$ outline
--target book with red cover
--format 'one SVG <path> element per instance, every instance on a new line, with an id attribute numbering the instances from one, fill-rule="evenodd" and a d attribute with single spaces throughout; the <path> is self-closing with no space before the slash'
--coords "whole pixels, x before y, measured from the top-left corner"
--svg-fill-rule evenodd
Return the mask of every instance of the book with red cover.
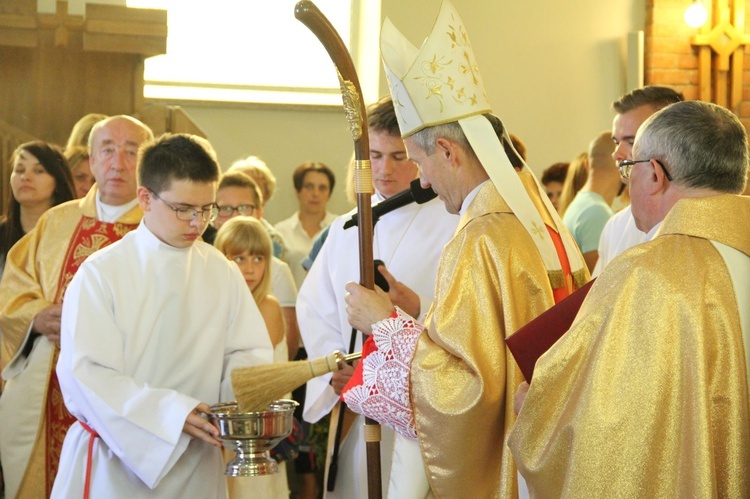
<path id="1" fill-rule="evenodd" d="M 521 370 L 526 380 L 530 383 L 532 378 L 535 365 L 539 357 L 545 352 L 561 337 L 566 333 L 572 324 L 594 280 L 591 281 L 543 313 L 508 337 L 505 341 Z"/>

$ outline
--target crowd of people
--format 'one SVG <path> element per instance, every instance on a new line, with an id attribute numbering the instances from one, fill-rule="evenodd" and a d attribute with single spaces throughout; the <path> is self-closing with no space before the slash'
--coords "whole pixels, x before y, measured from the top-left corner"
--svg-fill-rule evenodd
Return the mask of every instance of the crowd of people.
<path id="1" fill-rule="evenodd" d="M 0 457 L 5 497 L 290 497 L 367 497 L 368 491 L 365 416 L 382 423 L 380 488 L 390 497 L 746 496 L 750 486 L 750 251 L 747 132 L 734 114 L 715 104 L 687 100 L 672 88 L 649 86 L 629 92 L 613 103 L 613 129 L 596 133 L 586 151 L 572 161 L 553 164 L 538 181 L 525 162 L 525 147 L 491 111 L 458 11 L 445 1 L 432 32 L 417 52 L 388 20 L 383 27 L 381 48 L 391 94 L 366 108 L 375 205 L 411 189 L 415 179 L 438 195 L 430 201 L 407 204 L 380 216 L 373 228 L 373 254 L 380 285 L 374 291 L 359 285 L 358 232 L 344 228 L 352 213 L 337 216 L 326 210 L 337 179 L 330 166 L 312 160 L 300 165 L 289 179 L 299 205 L 290 217 L 272 226 L 263 212 L 278 185 L 272 170 L 256 155 L 240 159 L 223 172 L 208 140 L 187 134 L 154 135 L 147 126 L 131 116 L 86 115 L 76 124 L 64 149 L 42 141 L 23 143 L 12 155 L 11 197 L 0 227 L 0 421 Z M 259 477 L 225 477 L 219 432 L 210 419 L 213 404 L 234 399 L 229 373 L 237 367 L 325 356 L 336 350 L 363 353 L 362 360 L 312 380 L 289 396 L 301 402 L 296 415 L 303 430 L 291 453 L 278 452 L 279 474 Z M 574 293 L 587 293 L 572 325 L 536 362 L 533 379 L 525 379 L 505 339 Z M 420 73 L 437 52 L 443 62 L 434 72 L 452 84 L 425 101 Z M 304 434 L 328 417 L 328 447 L 317 457 Z M 466 43 L 455 43 L 457 29 Z"/>

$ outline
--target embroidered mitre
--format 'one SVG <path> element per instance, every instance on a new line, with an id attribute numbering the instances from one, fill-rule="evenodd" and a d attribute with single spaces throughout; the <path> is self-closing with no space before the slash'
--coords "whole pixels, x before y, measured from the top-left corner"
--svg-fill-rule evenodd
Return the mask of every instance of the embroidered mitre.
<path id="1" fill-rule="evenodd" d="M 431 32 L 420 48 L 414 47 L 387 17 L 381 31 L 381 52 L 395 110 L 403 139 L 428 127 L 457 121 L 497 190 L 524 226 L 538 249 L 547 269 L 553 289 L 564 287 L 562 266 L 553 242 L 545 227 L 545 222 L 558 232 L 561 236 L 575 281 L 575 288 L 586 283 L 584 263 L 574 242 L 538 181 L 527 166 L 524 170 L 533 176 L 541 200 L 547 213 L 540 212 L 532 201 L 512 165 L 491 123 L 482 115 L 492 112 L 463 21 L 449 0 L 443 0 L 438 16 Z M 504 138 L 509 143 L 508 131 L 503 131 Z"/>

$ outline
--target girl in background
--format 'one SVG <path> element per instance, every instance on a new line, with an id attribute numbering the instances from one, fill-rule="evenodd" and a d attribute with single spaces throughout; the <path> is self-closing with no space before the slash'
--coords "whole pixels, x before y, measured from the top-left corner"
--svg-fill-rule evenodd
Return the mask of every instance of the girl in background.
<path id="1" fill-rule="evenodd" d="M 267 232 L 259 220 L 249 216 L 238 216 L 224 223 L 218 231 L 214 244 L 227 258 L 237 264 L 252 294 L 267 327 L 271 341 L 274 346 L 274 362 L 284 362 L 288 360 L 288 350 L 285 338 L 284 322 L 278 300 L 270 294 L 271 280 L 271 272 L 272 244 Z M 278 474 L 255 477 L 228 477 L 229 498 L 233 499 L 250 498 L 289 498 L 289 493 L 285 462 L 280 462 Z"/>

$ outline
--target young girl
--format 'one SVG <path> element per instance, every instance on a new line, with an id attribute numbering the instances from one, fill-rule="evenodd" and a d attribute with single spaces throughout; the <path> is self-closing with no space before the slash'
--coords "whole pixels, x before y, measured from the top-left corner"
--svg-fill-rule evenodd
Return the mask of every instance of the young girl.
<path id="1" fill-rule="evenodd" d="M 272 256 L 272 242 L 260 221 L 250 216 L 238 216 L 224 223 L 217 233 L 214 245 L 229 259 L 237 264 L 245 279 L 266 324 L 271 341 L 274 346 L 274 362 L 284 362 L 288 360 L 288 351 L 285 339 L 285 331 L 281 308 L 277 299 L 269 293 L 271 285 L 270 265 Z M 285 463 L 281 462 L 277 474 L 251 478 L 228 478 L 229 497 L 233 499 L 248 498 L 289 498 Z"/>

